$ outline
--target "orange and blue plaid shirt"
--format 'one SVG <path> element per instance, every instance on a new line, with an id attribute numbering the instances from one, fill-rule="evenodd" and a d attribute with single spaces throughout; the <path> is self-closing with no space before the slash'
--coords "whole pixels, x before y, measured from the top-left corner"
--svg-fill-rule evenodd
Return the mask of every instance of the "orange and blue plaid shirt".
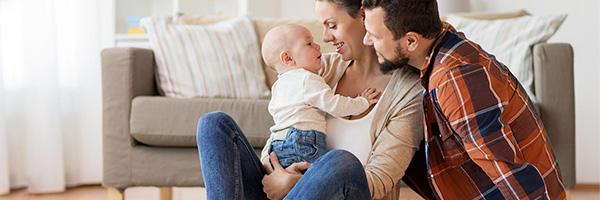
<path id="1" fill-rule="evenodd" d="M 443 31 L 437 39 L 421 73 L 423 84 L 426 89 L 424 93 L 425 127 L 425 153 L 430 184 L 438 199 L 567 199 L 558 166 L 543 125 L 524 89 L 505 66 L 475 43 L 467 39 L 450 25 L 446 23 Z"/>

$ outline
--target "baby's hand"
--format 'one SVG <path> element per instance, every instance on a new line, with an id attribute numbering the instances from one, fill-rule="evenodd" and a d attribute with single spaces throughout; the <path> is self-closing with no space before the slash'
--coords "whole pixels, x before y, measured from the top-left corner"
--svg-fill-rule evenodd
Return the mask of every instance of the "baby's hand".
<path id="1" fill-rule="evenodd" d="M 377 103 L 380 93 L 380 92 L 373 88 L 368 88 L 364 90 L 360 96 L 364 97 L 368 100 L 369 104 L 369 105 L 373 105 L 373 104 Z"/>

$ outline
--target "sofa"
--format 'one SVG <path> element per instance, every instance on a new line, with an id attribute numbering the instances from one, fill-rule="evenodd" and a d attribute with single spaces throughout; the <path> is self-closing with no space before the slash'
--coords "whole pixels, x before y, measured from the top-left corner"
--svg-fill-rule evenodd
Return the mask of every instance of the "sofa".
<path id="1" fill-rule="evenodd" d="M 138 186 L 150 186 L 161 187 L 162 196 L 168 200 L 171 187 L 203 186 L 203 181 L 195 137 L 197 121 L 202 114 L 213 111 L 223 111 L 228 113 L 239 123 L 258 155 L 269 135 L 269 127 L 274 124 L 267 110 L 268 99 L 171 98 L 160 95 L 155 78 L 156 63 L 151 49 L 131 48 L 109 48 L 102 51 L 103 131 L 103 186 L 109 188 L 109 198 L 122 199 L 124 190 L 129 187 Z M 566 186 L 571 189 L 575 183 L 575 138 L 573 70 L 573 49 L 569 44 L 559 43 L 544 43 L 533 46 L 536 105 L 547 130 L 559 163 Z M 270 19 L 254 19 L 255 28 L 260 40 L 269 29 L 277 24 L 295 22 L 307 25 L 315 37 L 315 41 L 320 41 L 321 33 L 320 24 L 315 21 L 307 20 L 294 21 Z M 483 14 L 469 15 L 475 18 L 506 18 L 526 14 L 522 12 L 497 15 Z M 269 88 L 277 78 L 273 69 L 265 66 L 265 72 Z M 321 44 L 324 52 L 333 50 L 331 45 Z"/>

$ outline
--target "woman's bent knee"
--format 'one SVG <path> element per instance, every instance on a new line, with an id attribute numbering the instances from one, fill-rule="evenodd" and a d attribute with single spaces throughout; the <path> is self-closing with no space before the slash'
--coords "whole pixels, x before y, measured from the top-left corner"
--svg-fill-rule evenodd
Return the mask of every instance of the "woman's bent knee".
<path id="1" fill-rule="evenodd" d="M 345 150 L 335 149 L 328 152 L 324 155 L 323 155 L 321 159 L 326 162 L 329 162 L 333 164 L 332 166 L 344 167 L 343 171 L 352 172 L 357 171 L 355 172 L 360 172 L 364 171 L 362 164 L 358 158 L 353 154 Z"/>
<path id="2" fill-rule="evenodd" d="M 214 111 L 216 112 L 210 112 L 203 115 L 199 118 L 198 122 L 199 126 L 202 125 L 215 125 L 221 122 L 226 121 L 233 120 L 227 113 L 219 111 Z"/>
<path id="3" fill-rule="evenodd" d="M 233 120 L 229 115 L 224 112 L 218 111 L 214 111 L 216 112 L 210 112 L 203 115 L 198 119 L 196 135 L 197 144 L 199 145 L 201 140 L 204 140 L 201 138 L 210 137 L 220 131 L 215 131 L 215 129 L 222 128 L 223 124 Z"/>

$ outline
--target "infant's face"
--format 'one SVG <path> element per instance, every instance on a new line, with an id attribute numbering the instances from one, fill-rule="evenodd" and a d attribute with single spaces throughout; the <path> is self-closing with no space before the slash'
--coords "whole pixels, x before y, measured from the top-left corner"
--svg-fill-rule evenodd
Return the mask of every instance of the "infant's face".
<path id="1" fill-rule="evenodd" d="M 316 74 L 319 70 L 321 65 L 321 53 L 319 44 L 314 43 L 313 38 L 309 31 L 305 28 L 301 29 L 297 29 L 293 31 L 290 43 L 288 43 L 292 45 L 291 50 L 291 54 L 293 58 L 296 62 L 296 65 L 301 67 Z"/>

